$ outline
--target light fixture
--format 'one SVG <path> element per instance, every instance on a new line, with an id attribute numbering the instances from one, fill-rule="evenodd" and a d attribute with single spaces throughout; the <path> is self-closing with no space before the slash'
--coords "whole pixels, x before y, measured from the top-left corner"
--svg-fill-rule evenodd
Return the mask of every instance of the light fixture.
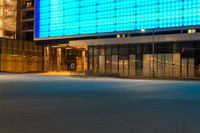
<path id="1" fill-rule="evenodd" d="M 196 29 L 189 29 L 188 32 L 188 34 L 196 33 Z"/>
<path id="2" fill-rule="evenodd" d="M 145 29 L 141 29 L 141 32 L 145 32 L 146 30 Z"/>
<path id="3" fill-rule="evenodd" d="M 118 33 L 117 38 L 120 38 L 122 36 L 119 34 Z"/>
<path id="4" fill-rule="evenodd" d="M 190 35 L 192 32 L 192 30 L 189 29 L 188 32 Z"/>
<path id="5" fill-rule="evenodd" d="M 193 28 L 192 33 L 196 33 L 196 29 L 194 29 Z"/>

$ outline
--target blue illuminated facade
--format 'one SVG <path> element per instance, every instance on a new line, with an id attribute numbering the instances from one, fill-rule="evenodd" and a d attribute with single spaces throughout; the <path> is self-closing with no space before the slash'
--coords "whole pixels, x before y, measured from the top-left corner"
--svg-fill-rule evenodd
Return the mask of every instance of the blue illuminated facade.
<path id="1" fill-rule="evenodd" d="M 94 35 L 100 33 L 124 32 L 145 29 L 166 28 L 188 26 L 193 26 L 200 25 L 200 0 L 36 0 L 36 19 L 35 38 L 38 39 L 43 38 L 66 37 L 71 36 L 90 35 Z"/>

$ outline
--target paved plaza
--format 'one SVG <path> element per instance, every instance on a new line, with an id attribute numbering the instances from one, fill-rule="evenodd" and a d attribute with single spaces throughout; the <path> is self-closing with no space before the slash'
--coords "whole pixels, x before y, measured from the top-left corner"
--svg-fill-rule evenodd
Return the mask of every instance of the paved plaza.
<path id="1" fill-rule="evenodd" d="M 124 79 L 102 78 L 76 78 L 59 75 L 25 74 L 18 75 L 1 73 L 0 76 L 0 133 L 200 133 L 200 82 L 196 81 L 183 81 L 151 80 L 132 80 Z"/>

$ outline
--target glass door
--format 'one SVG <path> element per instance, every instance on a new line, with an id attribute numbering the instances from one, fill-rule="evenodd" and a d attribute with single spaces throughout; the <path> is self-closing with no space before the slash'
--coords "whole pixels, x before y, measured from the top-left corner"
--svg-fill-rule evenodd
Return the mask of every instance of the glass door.
<path id="1" fill-rule="evenodd" d="M 129 76 L 128 65 L 129 64 L 128 60 L 119 60 L 119 76 L 122 77 L 128 77 Z"/>

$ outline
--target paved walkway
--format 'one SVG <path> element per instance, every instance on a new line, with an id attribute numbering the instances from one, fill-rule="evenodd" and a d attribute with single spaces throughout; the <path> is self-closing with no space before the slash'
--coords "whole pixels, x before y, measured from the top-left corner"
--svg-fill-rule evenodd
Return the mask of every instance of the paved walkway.
<path id="1" fill-rule="evenodd" d="M 34 74 L 23 74 L 19 75 L 7 74 L 0 74 L 0 133 L 200 133 L 200 82 L 190 81 L 169 81 L 165 80 L 161 81 L 145 80 L 129 80 L 123 79 L 101 78 L 80 79 L 60 75 L 54 76 Z"/>
<path id="2" fill-rule="evenodd" d="M 69 71 L 64 71 L 60 72 L 52 72 L 42 73 L 38 73 L 41 75 L 54 76 L 70 76 L 71 74 L 71 72 Z"/>

